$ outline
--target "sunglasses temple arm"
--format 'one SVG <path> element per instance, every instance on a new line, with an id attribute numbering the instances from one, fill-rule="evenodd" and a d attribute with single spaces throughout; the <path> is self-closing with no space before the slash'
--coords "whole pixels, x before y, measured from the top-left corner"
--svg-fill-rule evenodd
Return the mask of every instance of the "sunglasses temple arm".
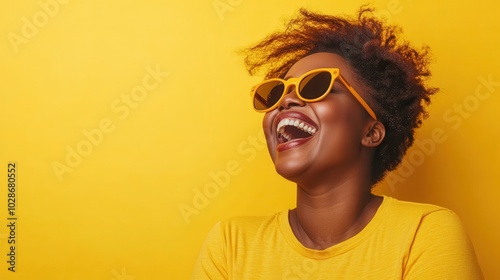
<path id="1" fill-rule="evenodd" d="M 358 101 L 362 106 L 374 120 L 377 120 L 376 116 L 374 112 L 366 102 L 353 87 L 350 86 L 344 78 L 340 75 L 339 74 L 339 78 L 344 85 Z"/>
<path id="2" fill-rule="evenodd" d="M 256 93 L 254 95 L 254 99 L 258 100 L 262 105 L 267 106 L 267 105 L 266 102 L 267 104 L 266 100 L 264 100 L 261 96 Z"/>

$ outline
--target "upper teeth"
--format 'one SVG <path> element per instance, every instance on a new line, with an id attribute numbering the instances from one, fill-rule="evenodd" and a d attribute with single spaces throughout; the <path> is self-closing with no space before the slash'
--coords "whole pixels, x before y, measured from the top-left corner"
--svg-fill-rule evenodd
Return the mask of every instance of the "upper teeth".
<path id="1" fill-rule="evenodd" d="M 316 128 L 312 127 L 305 123 L 299 120 L 295 119 L 285 118 L 280 121 L 277 126 L 277 132 L 283 134 L 284 130 L 284 127 L 288 125 L 290 126 L 294 126 L 312 135 L 316 133 Z"/>

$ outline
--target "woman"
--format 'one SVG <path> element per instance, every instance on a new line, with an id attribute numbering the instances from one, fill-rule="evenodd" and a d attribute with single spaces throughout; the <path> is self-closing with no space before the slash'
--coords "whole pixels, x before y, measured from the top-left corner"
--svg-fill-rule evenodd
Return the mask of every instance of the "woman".
<path id="1" fill-rule="evenodd" d="M 250 217 L 234 218 L 217 224 L 208 235 L 193 272 L 192 279 L 483 279 L 471 244 L 458 218 L 452 211 L 438 206 L 400 201 L 390 197 L 373 195 L 370 190 L 389 171 L 397 167 L 406 151 L 413 143 L 415 130 L 426 116 L 425 107 L 437 89 L 429 87 L 424 83 L 430 75 L 428 68 L 428 49 L 417 50 L 399 38 L 400 30 L 375 18 L 371 8 L 362 7 L 357 18 L 353 19 L 316 14 L 303 9 L 298 17 L 289 22 L 285 31 L 274 33 L 248 51 L 246 63 L 252 75 L 264 68 L 267 80 L 255 86 L 252 91 L 254 109 L 264 113 L 263 127 L 271 157 L 279 174 L 297 184 L 297 205 L 295 209 L 266 217 Z"/>

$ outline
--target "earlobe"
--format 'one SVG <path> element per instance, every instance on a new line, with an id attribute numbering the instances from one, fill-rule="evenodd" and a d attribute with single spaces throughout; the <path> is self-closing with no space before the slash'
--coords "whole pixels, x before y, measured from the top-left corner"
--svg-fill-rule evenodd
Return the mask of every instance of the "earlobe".
<path id="1" fill-rule="evenodd" d="M 385 127 L 382 123 L 378 121 L 371 122 L 361 142 L 364 146 L 371 147 L 376 147 L 381 144 L 385 136 Z"/>

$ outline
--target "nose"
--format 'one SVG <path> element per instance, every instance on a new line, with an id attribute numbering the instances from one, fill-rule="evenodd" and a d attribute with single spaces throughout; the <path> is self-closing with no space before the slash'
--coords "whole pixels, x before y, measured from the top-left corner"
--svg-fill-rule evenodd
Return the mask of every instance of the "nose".
<path id="1" fill-rule="evenodd" d="M 285 95 L 280 102 L 278 109 L 280 111 L 296 106 L 301 106 L 299 107 L 305 106 L 305 102 L 299 98 L 296 92 L 297 87 L 295 86 L 297 85 L 292 85 L 285 89 L 286 91 Z"/>

